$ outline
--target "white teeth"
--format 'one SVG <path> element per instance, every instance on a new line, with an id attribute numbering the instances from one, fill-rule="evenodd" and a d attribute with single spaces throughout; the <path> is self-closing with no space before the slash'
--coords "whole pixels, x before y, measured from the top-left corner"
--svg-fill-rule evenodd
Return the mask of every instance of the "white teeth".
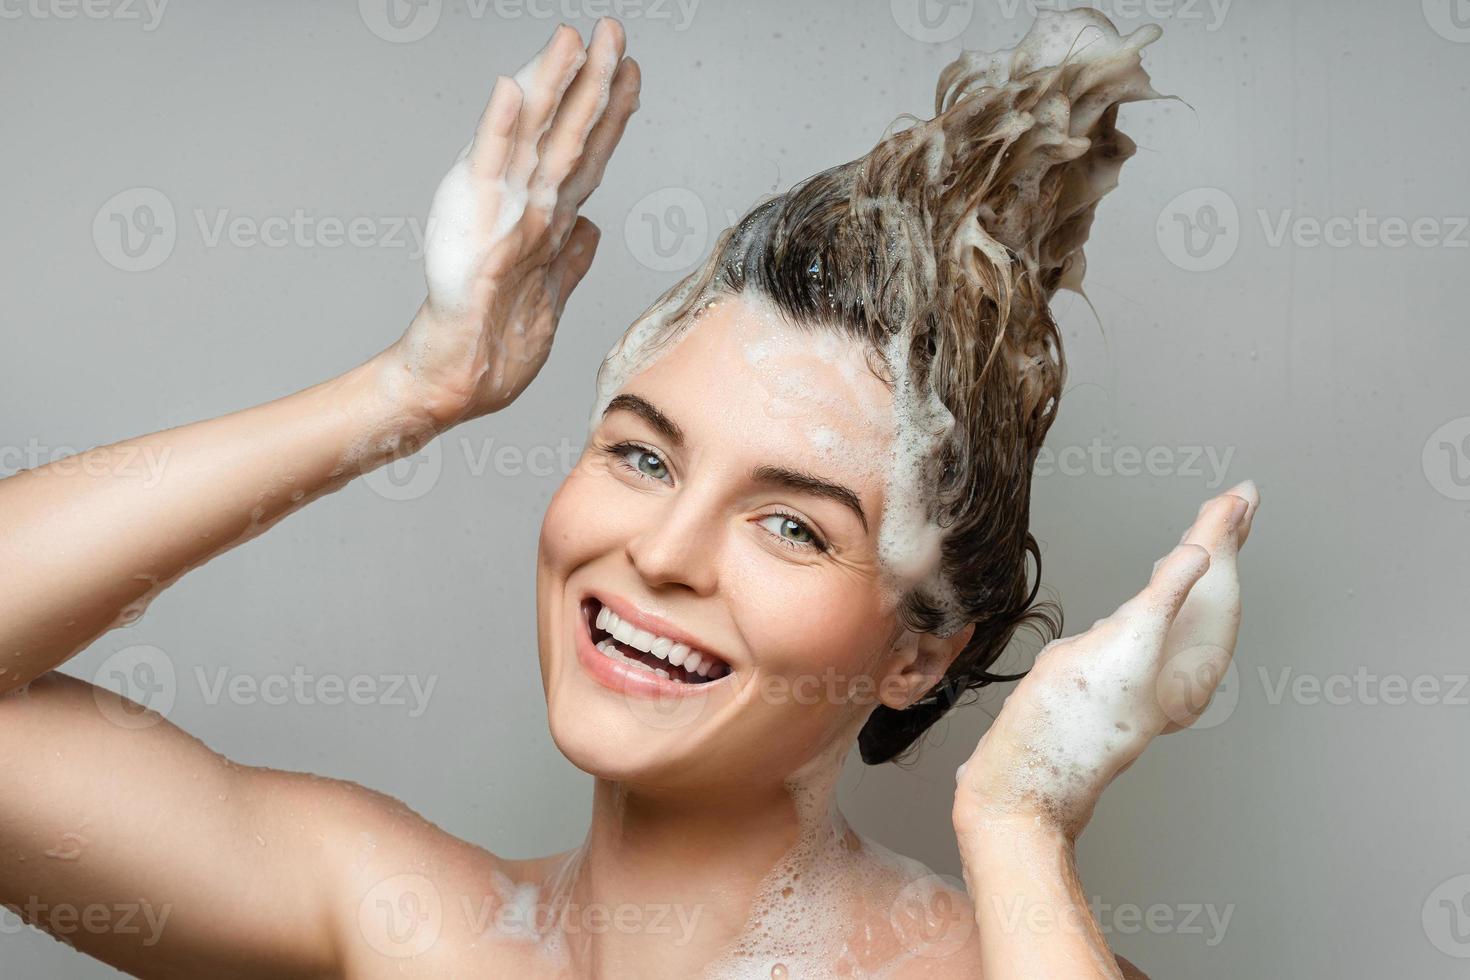
<path id="1" fill-rule="evenodd" d="M 687 672 L 713 680 L 729 673 L 729 668 L 714 658 L 693 650 L 687 645 L 636 627 L 620 618 L 606 606 L 601 606 L 595 620 L 595 628 L 611 635 L 595 645 L 607 656 L 621 658 L 667 677 L 668 671 L 654 668 L 626 655 L 614 645 L 613 640 L 642 652 L 650 653 L 676 667 L 682 666 Z"/>
<path id="2" fill-rule="evenodd" d="M 671 679 L 668 671 L 664 669 L 655 669 L 655 673 L 661 677 L 665 679 Z"/>

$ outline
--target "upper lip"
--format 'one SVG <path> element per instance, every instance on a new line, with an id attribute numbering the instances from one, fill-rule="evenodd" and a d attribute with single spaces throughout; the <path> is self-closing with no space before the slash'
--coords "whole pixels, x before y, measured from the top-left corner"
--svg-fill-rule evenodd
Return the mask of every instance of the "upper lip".
<path id="1" fill-rule="evenodd" d="M 629 623 L 634 627 L 685 645 L 693 650 L 722 662 L 733 670 L 733 662 L 721 652 L 713 649 L 697 637 L 665 619 L 639 608 L 628 599 L 605 592 L 588 592 L 585 598 L 593 600 L 607 607 L 621 619 Z"/>

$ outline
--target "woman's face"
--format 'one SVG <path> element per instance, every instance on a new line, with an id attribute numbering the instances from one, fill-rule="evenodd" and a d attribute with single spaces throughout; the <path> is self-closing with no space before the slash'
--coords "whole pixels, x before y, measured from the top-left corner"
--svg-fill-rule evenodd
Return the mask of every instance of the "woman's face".
<path id="1" fill-rule="evenodd" d="M 889 682 L 897 620 L 882 591 L 877 546 L 886 464 L 894 431 L 890 391 L 868 368 L 861 345 L 831 332 L 794 330 L 761 302 L 727 296 L 701 314 L 674 347 L 629 380 L 600 419 L 580 460 L 551 502 L 542 527 L 538 568 L 538 619 L 541 663 L 553 738 L 574 765 L 603 777 L 671 787 L 784 778 L 826 746 L 853 735 Z"/>

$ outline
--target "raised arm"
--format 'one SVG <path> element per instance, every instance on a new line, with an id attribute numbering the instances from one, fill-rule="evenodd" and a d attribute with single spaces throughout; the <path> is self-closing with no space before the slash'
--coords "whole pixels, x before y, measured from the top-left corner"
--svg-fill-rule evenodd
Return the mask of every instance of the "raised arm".
<path id="1" fill-rule="evenodd" d="M 617 22 L 604 20 L 585 49 L 577 32 L 564 26 L 515 78 L 499 78 L 478 129 L 436 193 L 428 224 L 427 298 L 400 342 L 343 376 L 266 405 L 111 446 L 0 481 L 0 822 L 0 902 L 60 934 L 64 928 L 44 910 L 81 905 L 147 907 L 164 919 L 155 930 L 72 929 L 65 937 L 86 952 L 147 976 L 318 975 L 335 970 L 357 930 L 339 915 L 348 859 L 335 843 L 366 822 L 416 822 L 390 800 L 346 784 L 234 766 L 164 721 L 78 680 L 47 673 L 114 626 L 136 616 L 148 599 L 192 569 L 300 508 L 460 421 L 503 408 L 528 385 L 545 360 L 566 298 L 591 265 L 598 231 L 576 212 L 596 185 L 637 101 L 639 77 Z"/>
<path id="2" fill-rule="evenodd" d="M 112 627 L 137 617 L 149 598 L 194 567 L 265 530 L 276 521 L 434 433 L 433 421 L 411 397 L 401 370 L 386 353 L 336 379 L 259 407 L 97 449 L 0 481 L 0 690 L 16 689 L 71 657 Z"/>
<path id="3" fill-rule="evenodd" d="M 1188 726 L 1204 711 L 1234 652 L 1240 612 L 1236 553 L 1249 532 L 1259 498 L 1249 482 L 1206 503 L 1178 547 L 1159 561 L 1145 590 L 1084 633 L 1047 645 L 1029 675 L 1021 682 L 958 775 L 954 819 L 965 875 L 974 905 L 986 980 L 1043 977 L 1071 980 L 1129 979 L 1143 974 L 1111 952 L 1076 871 L 1074 847 L 1104 789 L 1139 757 L 1153 737 Z"/>
<path id="4" fill-rule="evenodd" d="M 637 65 L 622 61 L 623 36 L 616 22 L 604 21 L 593 41 L 591 65 L 574 29 L 560 27 L 545 50 L 515 78 L 499 78 L 475 136 L 437 191 L 428 224 L 428 297 L 404 337 L 388 350 L 338 378 L 266 405 L 101 448 L 0 481 L 0 691 L 14 689 L 67 659 L 115 625 L 137 615 L 149 598 L 197 565 L 261 532 L 286 515 L 398 455 L 409 454 L 444 428 L 509 404 L 532 379 L 546 358 L 562 305 L 591 262 L 598 230 L 576 212 L 596 184 L 637 100 Z"/>

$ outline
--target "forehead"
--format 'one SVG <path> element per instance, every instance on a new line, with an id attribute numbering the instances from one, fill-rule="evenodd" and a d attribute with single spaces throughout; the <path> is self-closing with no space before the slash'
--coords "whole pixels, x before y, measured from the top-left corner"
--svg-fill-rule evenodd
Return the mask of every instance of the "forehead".
<path id="1" fill-rule="evenodd" d="M 674 419 L 694 441 L 724 440 L 754 453 L 780 457 L 759 462 L 798 462 L 832 478 L 844 477 L 875 493 L 895 435 L 891 391 L 871 370 L 863 343 L 829 328 L 802 329 L 792 326 L 769 303 L 740 296 L 725 296 L 704 309 L 670 350 L 629 380 L 625 390 L 646 396 Z"/>

